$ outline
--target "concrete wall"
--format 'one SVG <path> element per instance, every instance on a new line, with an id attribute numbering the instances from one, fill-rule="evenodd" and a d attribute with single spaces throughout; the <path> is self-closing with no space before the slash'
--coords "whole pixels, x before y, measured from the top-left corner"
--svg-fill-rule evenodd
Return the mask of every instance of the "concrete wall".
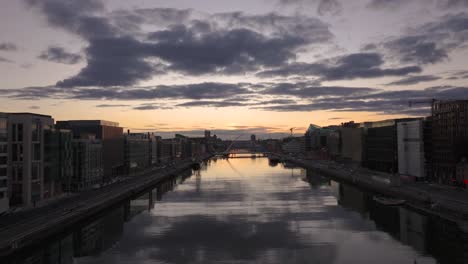
<path id="1" fill-rule="evenodd" d="M 423 126 L 423 120 L 416 120 L 418 121 L 402 122 L 397 124 L 398 150 L 398 162 L 399 174 L 402 175 L 411 176 L 420 178 L 425 177 L 424 158 Z"/>

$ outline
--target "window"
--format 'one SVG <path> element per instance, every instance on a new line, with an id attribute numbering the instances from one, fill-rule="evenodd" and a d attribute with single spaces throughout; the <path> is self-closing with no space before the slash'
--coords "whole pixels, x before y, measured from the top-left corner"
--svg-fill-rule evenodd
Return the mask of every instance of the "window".
<path id="1" fill-rule="evenodd" d="M 17 126 L 16 124 L 12 124 L 11 130 L 12 138 L 13 141 L 17 141 Z"/>
<path id="2" fill-rule="evenodd" d="M 32 125 L 32 141 L 40 141 L 40 123 L 36 123 Z"/>
<path id="3" fill-rule="evenodd" d="M 5 197 L 5 192 L 0 192 L 0 199 L 6 198 Z"/>
<path id="4" fill-rule="evenodd" d="M 8 176 L 7 175 L 7 168 L 0 168 L 0 177 Z"/>
<path id="5" fill-rule="evenodd" d="M 33 144 L 33 160 L 37 161 L 40 160 L 41 160 L 41 145 L 39 144 Z"/>
<path id="6" fill-rule="evenodd" d="M 39 177 L 39 172 L 40 164 L 34 163 L 32 165 L 31 177 L 32 175 L 32 180 L 37 180 Z"/>
<path id="7" fill-rule="evenodd" d="M 6 156 L 2 156 L 1 158 L 0 156 L 0 165 L 6 165 L 7 163 L 7 157 Z"/>
<path id="8" fill-rule="evenodd" d="M 0 180 L 0 188 L 3 188 L 7 187 L 7 180 L 6 179 L 4 180 Z"/>
<path id="9" fill-rule="evenodd" d="M 17 177 L 17 181 L 22 181 L 23 177 L 23 168 L 21 167 L 16 167 Z"/>
<path id="10" fill-rule="evenodd" d="M 12 161 L 18 161 L 19 159 L 18 148 L 18 144 L 12 144 Z"/>
<path id="11" fill-rule="evenodd" d="M 7 120 L 5 119 L 0 119 L 0 130 L 6 130 L 7 128 Z"/>
<path id="12" fill-rule="evenodd" d="M 18 124 L 18 141 L 21 141 L 19 142 L 23 141 L 23 124 Z"/>

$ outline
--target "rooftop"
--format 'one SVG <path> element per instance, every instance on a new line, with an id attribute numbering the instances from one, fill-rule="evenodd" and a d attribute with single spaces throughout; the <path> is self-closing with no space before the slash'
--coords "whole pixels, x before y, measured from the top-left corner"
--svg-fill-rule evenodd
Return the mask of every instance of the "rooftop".
<path id="1" fill-rule="evenodd" d="M 68 124 L 72 126 L 106 126 L 119 127 L 119 123 L 117 122 L 108 121 L 104 120 L 67 120 L 65 121 L 57 121 L 57 124 Z"/>

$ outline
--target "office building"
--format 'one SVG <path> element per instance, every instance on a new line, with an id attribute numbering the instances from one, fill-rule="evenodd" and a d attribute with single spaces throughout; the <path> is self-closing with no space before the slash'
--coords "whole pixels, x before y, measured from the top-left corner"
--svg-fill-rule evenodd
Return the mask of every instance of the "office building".
<path id="1" fill-rule="evenodd" d="M 435 101 L 433 106 L 432 121 L 432 165 L 431 178 L 439 183 L 463 185 L 463 181 L 456 178 L 456 166 L 464 158 L 468 158 L 468 100 L 461 100 L 457 101 Z"/>
<path id="2" fill-rule="evenodd" d="M 103 165 L 103 161 L 102 142 L 90 136 L 89 138 L 73 139 L 72 143 L 73 171 L 70 186 L 70 191 L 80 191 L 92 188 L 92 187 L 97 186 L 103 183 L 104 172 Z"/>
<path id="3" fill-rule="evenodd" d="M 363 155 L 363 160 L 362 165 L 365 167 L 370 169 L 388 173 L 398 173 L 398 155 L 397 132 L 397 124 L 401 122 L 413 121 L 418 119 L 412 118 L 405 119 L 394 119 L 375 122 L 367 122 L 363 124 L 364 130 Z"/>
<path id="4" fill-rule="evenodd" d="M 398 171 L 401 176 L 409 177 L 412 179 L 419 180 L 426 177 L 425 170 L 424 141 L 423 142 L 424 130 L 424 120 L 414 120 L 416 121 L 403 122 L 397 123 L 398 156 Z"/>
<path id="5" fill-rule="evenodd" d="M 44 162 L 45 160 L 44 175 L 45 181 L 47 182 L 49 178 L 58 184 L 61 186 L 55 186 L 55 193 L 59 194 L 63 190 L 69 190 L 69 188 L 73 171 L 72 162 L 72 132 L 69 130 L 51 128 L 44 131 Z"/>
<path id="6" fill-rule="evenodd" d="M 123 172 L 124 162 L 124 147 L 123 128 L 119 127 L 119 123 L 101 120 L 71 120 L 69 121 L 57 121 L 56 127 L 62 129 L 68 129 L 72 131 L 75 139 L 79 139 L 84 135 L 94 135 L 96 139 L 101 140 L 102 145 L 104 172 L 104 180 L 107 181 Z"/>
<path id="7" fill-rule="evenodd" d="M 150 134 L 140 133 L 130 133 L 130 130 L 124 137 L 124 162 L 127 173 L 142 170 L 147 168 L 151 165 L 152 161 L 152 155 Z"/>

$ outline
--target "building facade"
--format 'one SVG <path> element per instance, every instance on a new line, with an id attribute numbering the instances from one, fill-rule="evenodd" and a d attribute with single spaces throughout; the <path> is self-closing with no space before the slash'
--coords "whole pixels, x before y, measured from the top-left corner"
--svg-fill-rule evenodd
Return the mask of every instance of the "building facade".
<path id="1" fill-rule="evenodd" d="M 64 190 L 68 190 L 70 185 L 73 171 L 72 162 L 72 134 L 70 130 L 63 130 L 52 128 L 44 131 L 44 162 L 45 160 L 44 177 L 46 182 L 51 180 L 61 186 L 55 186 L 55 193 L 60 193 Z"/>
<path id="2" fill-rule="evenodd" d="M 86 139 L 74 139 L 72 143 L 73 156 L 73 172 L 70 187 L 70 191 L 80 191 L 88 189 L 103 183 L 104 172 L 102 144 L 101 141 L 91 138 Z"/>
<path id="3" fill-rule="evenodd" d="M 0 113 L 0 214 L 7 211 L 9 208 L 9 192 L 8 188 L 9 184 L 8 177 L 8 161 L 9 163 L 8 154 L 8 118 L 6 114 Z"/>
<path id="4" fill-rule="evenodd" d="M 436 101 L 433 106 L 432 123 L 432 167 L 431 178 L 440 183 L 448 184 L 463 185 L 463 182 L 456 179 L 456 165 L 464 158 L 468 158 L 468 100 L 461 100 L 459 101 Z"/>
<path id="5" fill-rule="evenodd" d="M 128 173 L 145 169 L 149 167 L 152 163 L 152 155 L 150 134 L 140 133 L 129 133 L 125 135 L 124 140 L 125 143 L 124 152 L 125 167 Z"/>
<path id="6" fill-rule="evenodd" d="M 341 137 L 341 158 L 360 164 L 362 162 L 363 150 L 363 128 L 357 127 L 340 127 Z"/>
<path id="7" fill-rule="evenodd" d="M 426 177 L 425 168 L 424 139 L 424 120 L 416 120 L 414 121 L 397 123 L 398 151 L 398 171 L 400 175 L 410 177 L 418 180 Z"/>
<path id="8" fill-rule="evenodd" d="M 70 120 L 68 121 L 57 121 L 57 127 L 61 129 L 67 129 L 72 130 L 74 138 L 77 139 L 87 135 L 93 135 L 102 142 L 104 172 L 104 178 L 106 182 L 121 173 L 123 173 L 124 163 L 124 145 L 123 128 L 119 127 L 119 123 L 101 120 Z"/>
<path id="9" fill-rule="evenodd" d="M 10 113 L 8 116 L 8 138 L 10 153 L 11 155 L 9 165 L 9 177 L 11 189 L 10 196 L 10 204 L 20 206 L 29 206 L 34 205 L 47 197 L 53 197 L 56 189 L 55 179 L 49 177 L 45 177 L 44 171 L 46 166 L 45 157 L 45 131 L 51 129 L 54 124 L 54 121 L 51 116 L 42 115 L 27 113 Z"/>
<path id="10" fill-rule="evenodd" d="M 367 122 L 363 124 L 364 130 L 363 153 L 363 160 L 362 165 L 367 168 L 378 171 L 389 173 L 398 173 L 398 155 L 397 132 L 397 124 L 401 122 L 413 121 L 418 119 L 412 118 L 405 119 L 394 119 L 375 122 Z"/>
<path id="11" fill-rule="evenodd" d="M 288 137 L 290 138 L 285 138 L 283 141 L 282 148 L 283 152 L 287 154 L 295 154 L 302 153 L 306 150 L 305 149 L 304 137 Z"/>

